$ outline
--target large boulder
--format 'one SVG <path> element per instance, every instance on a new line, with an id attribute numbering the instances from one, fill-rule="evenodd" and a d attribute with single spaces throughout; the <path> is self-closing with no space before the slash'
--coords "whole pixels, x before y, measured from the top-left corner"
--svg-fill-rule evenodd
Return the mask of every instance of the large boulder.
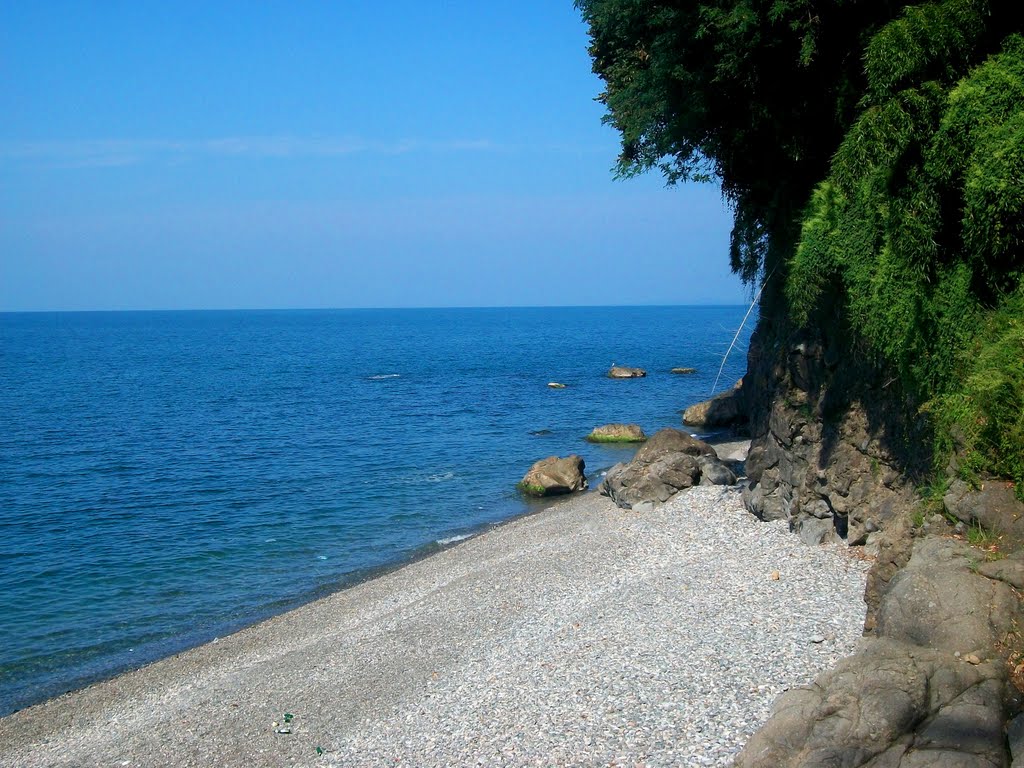
<path id="1" fill-rule="evenodd" d="M 541 497 L 581 491 L 587 489 L 587 481 L 584 473 L 585 462 L 578 454 L 562 458 L 554 456 L 543 459 L 533 464 L 518 486 L 520 490 L 529 495 Z"/>
<path id="2" fill-rule="evenodd" d="M 707 428 L 737 425 L 746 420 L 747 412 L 742 390 L 742 379 L 735 387 L 712 398 L 689 407 L 684 411 L 683 420 L 685 425 Z"/>
<path id="3" fill-rule="evenodd" d="M 647 374 L 644 369 L 631 367 L 613 365 L 608 372 L 607 376 L 614 379 L 633 378 L 645 377 Z"/>
<path id="4" fill-rule="evenodd" d="M 862 766 L 876 768 L 965 768 L 972 766 L 1003 768 L 1009 764 L 1003 723 L 1017 708 L 1020 696 L 1009 681 L 1006 655 L 1022 618 L 1018 601 L 1007 584 L 985 578 L 972 570 L 974 552 L 961 543 L 935 537 L 915 540 L 909 563 L 892 578 L 880 603 L 877 635 L 864 639 L 857 653 L 823 674 L 810 686 L 794 689 L 777 699 L 770 720 L 750 739 L 735 764 L 740 768 L 792 768 L 812 766 Z"/>
<path id="5" fill-rule="evenodd" d="M 647 438 L 642 429 L 637 424 L 628 424 L 612 423 L 595 428 L 587 437 L 587 441 L 600 443 L 615 442 L 644 442 Z"/>
<path id="6" fill-rule="evenodd" d="M 976 489 L 958 478 L 951 485 L 943 500 L 945 511 L 968 525 L 977 524 L 983 528 L 998 535 L 1008 536 L 1018 543 L 1024 541 L 1024 505 L 1015 495 L 1011 484 L 994 480 L 982 481 Z"/>
<path id="7" fill-rule="evenodd" d="M 668 428 L 659 431 L 638 451 L 631 462 L 618 464 L 609 471 L 599 487 L 601 493 L 608 496 L 621 508 L 643 510 L 666 501 L 677 492 L 701 482 L 702 476 L 735 482 L 735 476 L 718 459 L 712 447 L 684 432 Z"/>

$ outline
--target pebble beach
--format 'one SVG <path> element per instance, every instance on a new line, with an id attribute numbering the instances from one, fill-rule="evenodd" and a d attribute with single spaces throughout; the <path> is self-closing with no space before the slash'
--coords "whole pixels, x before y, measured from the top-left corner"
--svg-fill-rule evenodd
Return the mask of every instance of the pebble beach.
<path id="1" fill-rule="evenodd" d="M 735 487 L 697 487 L 644 514 L 623 510 L 592 491 L 498 527 L 410 565 L 229 636 L 135 671 L 0 719 L 0 766 L 517 766 L 521 765 L 728 766 L 752 732 L 768 718 L 774 698 L 791 687 L 804 685 L 853 650 L 861 634 L 867 564 L 843 546 L 806 547 L 782 522 L 762 523 L 745 511 Z"/>

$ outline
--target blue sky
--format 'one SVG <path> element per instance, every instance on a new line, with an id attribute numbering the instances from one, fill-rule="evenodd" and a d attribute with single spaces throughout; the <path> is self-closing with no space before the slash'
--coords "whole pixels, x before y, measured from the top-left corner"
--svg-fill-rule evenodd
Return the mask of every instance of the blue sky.
<path id="1" fill-rule="evenodd" d="M 618 145 L 617 134 L 601 124 L 600 83 L 590 71 L 585 28 L 570 0 L 523 2 L 343 2 L 261 3 L 40 2 L 0 6 L 0 284 L 0 310 L 460 306 L 741 303 L 749 294 L 727 268 L 729 213 L 714 185 L 665 186 L 657 175 L 617 182 L 611 172 Z"/>

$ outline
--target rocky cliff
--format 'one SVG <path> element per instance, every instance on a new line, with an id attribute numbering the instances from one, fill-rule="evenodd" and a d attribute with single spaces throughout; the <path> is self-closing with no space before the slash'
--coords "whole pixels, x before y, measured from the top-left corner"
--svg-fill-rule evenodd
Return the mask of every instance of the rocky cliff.
<path id="1" fill-rule="evenodd" d="M 764 519 L 786 519 L 808 545 L 839 538 L 875 556 L 865 598 L 868 607 L 864 643 L 859 652 L 809 686 L 782 696 L 770 721 L 749 743 L 737 765 L 761 768 L 769 766 L 1010 766 L 1024 766 L 1024 740 L 1011 758 L 1006 734 L 1024 730 L 1010 723 L 1020 710 L 1021 606 L 1019 587 L 1024 585 L 1024 555 L 986 563 L 1007 553 L 973 549 L 941 515 L 927 523 L 917 491 L 930 463 L 928 426 L 896 383 L 870 364 L 861 350 L 850 347 L 842 328 L 823 322 L 802 330 L 763 320 L 752 338 L 744 387 L 752 438 L 744 500 L 751 512 Z M 984 487 L 968 499 L 964 492 L 946 495 L 947 515 L 975 525 L 990 508 Z M 1017 517 L 1001 516 L 1008 528 Z M 988 493 L 1010 494 L 1003 487 Z"/>

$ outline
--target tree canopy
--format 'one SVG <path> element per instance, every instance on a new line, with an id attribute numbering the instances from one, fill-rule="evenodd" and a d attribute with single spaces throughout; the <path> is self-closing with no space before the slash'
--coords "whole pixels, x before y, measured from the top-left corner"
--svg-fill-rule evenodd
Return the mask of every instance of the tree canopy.
<path id="1" fill-rule="evenodd" d="M 796 325 L 837 314 L 859 340 L 861 351 L 896 372 L 908 393 L 935 418 L 941 444 L 964 434 L 976 467 L 1013 477 L 1024 492 L 1024 447 L 1006 435 L 1024 435 L 1024 254 L 1024 21 L 1016 0 L 715 0 L 577 0 L 590 32 L 594 71 L 603 79 L 606 119 L 623 137 L 617 172 L 626 176 L 659 168 L 669 182 L 717 178 L 735 213 L 730 257 L 734 270 L 750 283 L 774 274 L 772 299 Z"/>

